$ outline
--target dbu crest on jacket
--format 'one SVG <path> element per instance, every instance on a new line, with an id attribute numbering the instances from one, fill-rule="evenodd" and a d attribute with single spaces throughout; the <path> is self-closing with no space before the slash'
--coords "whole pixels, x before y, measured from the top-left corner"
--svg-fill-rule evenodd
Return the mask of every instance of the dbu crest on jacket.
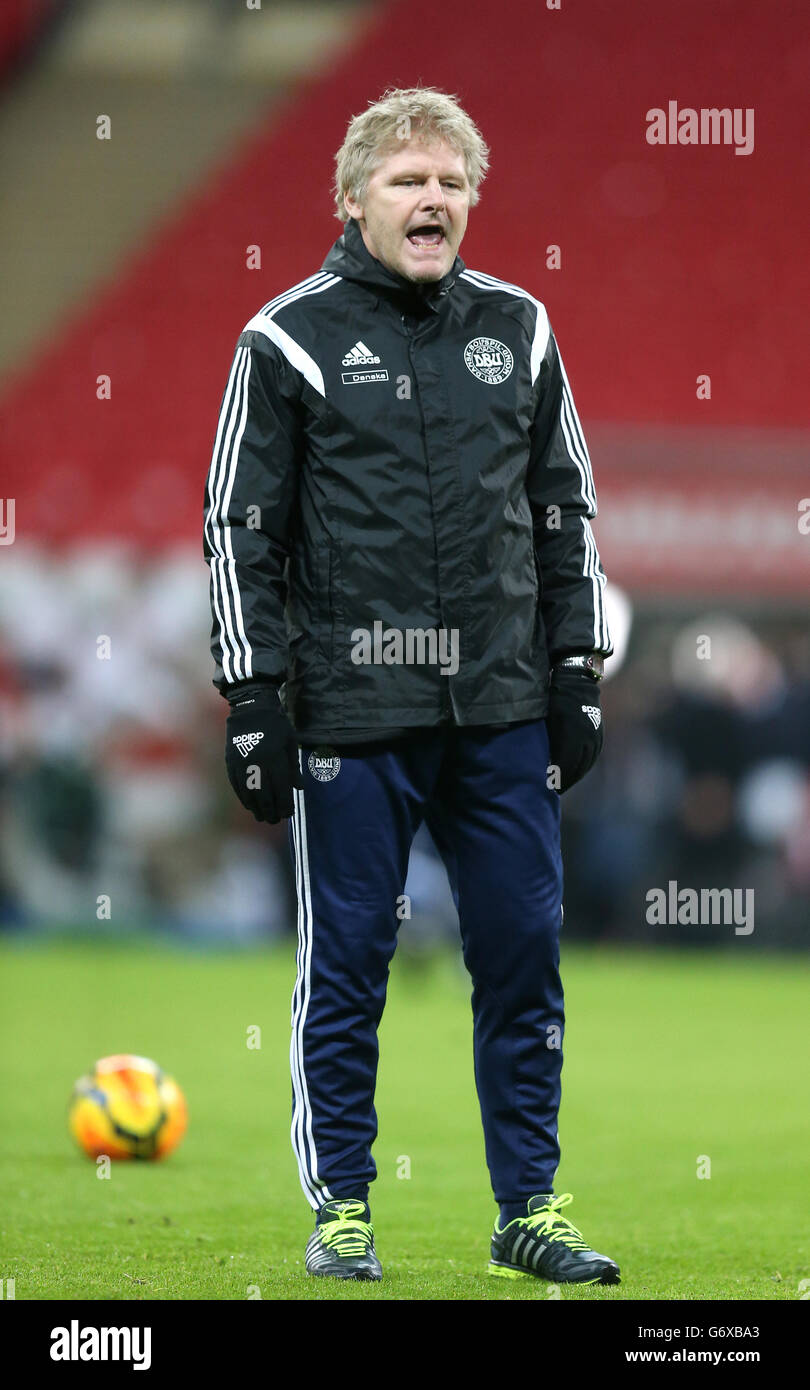
<path id="1" fill-rule="evenodd" d="M 274 299 L 251 319 L 239 337 L 218 423 L 206 494 L 205 553 L 210 564 L 215 683 L 221 691 L 237 681 L 262 680 L 275 683 L 300 739 L 325 740 L 361 730 L 433 725 L 448 719 L 462 725 L 517 722 L 546 714 L 549 665 L 567 653 L 611 650 L 603 602 L 604 576 L 589 522 L 597 513 L 590 460 L 559 353 L 543 306 L 524 290 L 466 267 L 459 256 L 443 281 L 417 286 L 388 270 L 367 251 L 356 223 L 350 221 L 317 274 Z"/>

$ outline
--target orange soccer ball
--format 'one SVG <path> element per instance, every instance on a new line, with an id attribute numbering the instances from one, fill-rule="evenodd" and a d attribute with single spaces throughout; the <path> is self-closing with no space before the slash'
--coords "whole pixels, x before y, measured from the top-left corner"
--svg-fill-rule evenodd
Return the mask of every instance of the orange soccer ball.
<path id="1" fill-rule="evenodd" d="M 122 1054 L 106 1057 L 97 1062 L 90 1073 L 80 1078 L 75 1084 L 69 1106 L 69 1128 L 76 1142 L 87 1156 L 95 1159 L 101 1156 L 117 1159 L 142 1159 L 153 1160 L 165 1157 L 174 1150 L 184 1135 L 187 1125 L 187 1109 L 184 1095 L 173 1078 L 167 1076 L 155 1062 L 139 1056 Z"/>

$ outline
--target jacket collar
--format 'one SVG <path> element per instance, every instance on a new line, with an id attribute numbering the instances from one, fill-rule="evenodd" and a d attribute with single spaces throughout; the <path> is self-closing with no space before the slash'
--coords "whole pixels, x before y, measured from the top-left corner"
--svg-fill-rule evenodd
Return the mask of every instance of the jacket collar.
<path id="1" fill-rule="evenodd" d="M 333 245 L 322 265 L 322 270 L 364 285 L 381 293 L 405 301 L 412 312 L 438 311 L 441 302 L 446 298 L 466 265 L 458 254 L 449 272 L 437 282 L 416 283 L 390 270 L 368 251 L 356 219 L 349 219 L 342 235 Z"/>

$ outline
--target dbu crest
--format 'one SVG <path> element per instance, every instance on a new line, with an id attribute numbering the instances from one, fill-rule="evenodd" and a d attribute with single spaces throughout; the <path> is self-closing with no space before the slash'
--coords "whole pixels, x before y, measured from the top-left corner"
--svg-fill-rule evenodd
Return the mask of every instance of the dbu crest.
<path id="1" fill-rule="evenodd" d="M 508 378 L 513 369 L 514 359 L 510 349 L 500 341 L 489 338 L 482 337 L 472 340 L 466 347 L 464 353 L 465 364 L 476 378 L 488 384 L 500 384 Z"/>
<path id="2" fill-rule="evenodd" d="M 320 747 L 313 750 L 309 756 L 307 762 L 308 769 L 313 777 L 320 782 L 328 782 L 334 779 L 340 771 L 341 761 L 333 748 L 327 747 Z"/>

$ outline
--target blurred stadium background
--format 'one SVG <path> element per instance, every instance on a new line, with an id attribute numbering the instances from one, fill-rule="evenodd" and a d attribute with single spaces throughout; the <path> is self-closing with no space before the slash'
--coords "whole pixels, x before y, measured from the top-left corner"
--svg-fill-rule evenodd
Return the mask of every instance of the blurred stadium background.
<path id="1" fill-rule="evenodd" d="M 459 95 L 490 143 L 493 165 L 461 251 L 467 264 L 521 284 L 547 303 L 594 459 L 600 513 L 594 527 L 607 573 L 617 647 L 603 692 L 607 745 L 595 772 L 563 798 L 566 906 L 562 947 L 567 1017 L 559 1190 L 578 1194 L 573 1220 L 623 1264 L 621 1289 L 565 1289 L 564 1298 L 791 1299 L 806 1296 L 810 1243 L 798 1217 L 807 1183 L 806 981 L 810 916 L 810 553 L 806 329 L 810 192 L 805 178 L 810 47 L 801 0 L 667 0 L 666 4 L 509 0 L 485 7 L 452 0 L 421 8 L 401 0 L 6 0 L 0 7 L 0 254 L 5 270 L 0 335 L 0 1124 L 3 1277 L 16 1279 L 16 1298 L 240 1298 L 440 1298 L 544 1297 L 545 1289 L 493 1289 L 484 1272 L 491 1207 L 470 1059 L 469 988 L 445 875 L 426 834 L 414 846 L 407 889 L 411 897 L 382 1026 L 375 1219 L 387 1276 L 380 1288 L 314 1289 L 300 1261 L 310 1223 L 289 1145 L 288 1004 L 294 971 L 295 905 L 284 827 L 257 826 L 233 798 L 223 767 L 224 703 L 213 688 L 202 520 L 204 482 L 235 337 L 259 305 L 317 269 L 340 232 L 330 195 L 333 159 L 349 118 L 391 86 L 434 84 Z M 190 1101 L 190 1134 L 166 1165 L 123 1166 L 107 1184 L 71 1146 L 63 1119 L 71 1082 L 98 1057 L 123 1050 L 151 1055 L 176 1076 Z M 755 109 L 755 148 L 649 146 L 645 112 L 669 104 Z M 680 887 L 754 890 L 755 928 L 649 924 L 646 894 L 675 880 Z"/>
<path id="2" fill-rule="evenodd" d="M 735 0 L 624 8 L 589 0 L 557 10 L 519 0 L 473 9 L 460 0 L 420 9 L 400 0 L 95 0 L 5 0 L 0 21 L 0 254 L 7 270 L 0 340 L 1 495 L 14 501 L 14 537 L 0 548 L 0 923 L 8 937 L 159 932 L 178 940 L 262 944 L 295 930 L 285 829 L 253 825 L 227 787 L 221 751 L 225 706 L 211 685 L 207 575 L 201 552 L 202 489 L 235 336 L 259 304 L 318 268 L 340 229 L 330 201 L 331 164 L 349 118 L 390 85 L 435 84 L 458 94 L 492 146 L 492 170 L 461 250 L 466 263 L 524 285 L 545 302 L 561 343 L 593 459 L 601 512 L 595 530 L 610 583 L 618 650 L 604 694 L 607 746 L 596 771 L 564 799 L 567 937 L 601 942 L 806 949 L 810 916 L 810 536 L 801 529 L 801 502 L 810 492 L 806 343 L 808 186 L 797 179 L 807 126 L 809 42 L 797 43 L 799 7 Z M 645 112 L 668 102 L 756 109 L 755 152 L 647 145 Z M 646 921 L 646 892 L 675 878 L 681 886 L 755 889 L 756 931 L 743 941 L 727 925 L 657 928 Z M 408 887 L 415 915 L 401 930 L 405 950 L 456 937 L 455 917 L 443 874 L 427 835 L 415 845 Z M 102 894 L 111 896 L 111 920 L 96 915 Z M 711 399 L 699 399 L 699 376 L 710 376 Z M 110 139 L 96 138 L 100 116 L 109 117 Z M 551 246 L 560 247 L 561 268 L 547 267 Z"/>

